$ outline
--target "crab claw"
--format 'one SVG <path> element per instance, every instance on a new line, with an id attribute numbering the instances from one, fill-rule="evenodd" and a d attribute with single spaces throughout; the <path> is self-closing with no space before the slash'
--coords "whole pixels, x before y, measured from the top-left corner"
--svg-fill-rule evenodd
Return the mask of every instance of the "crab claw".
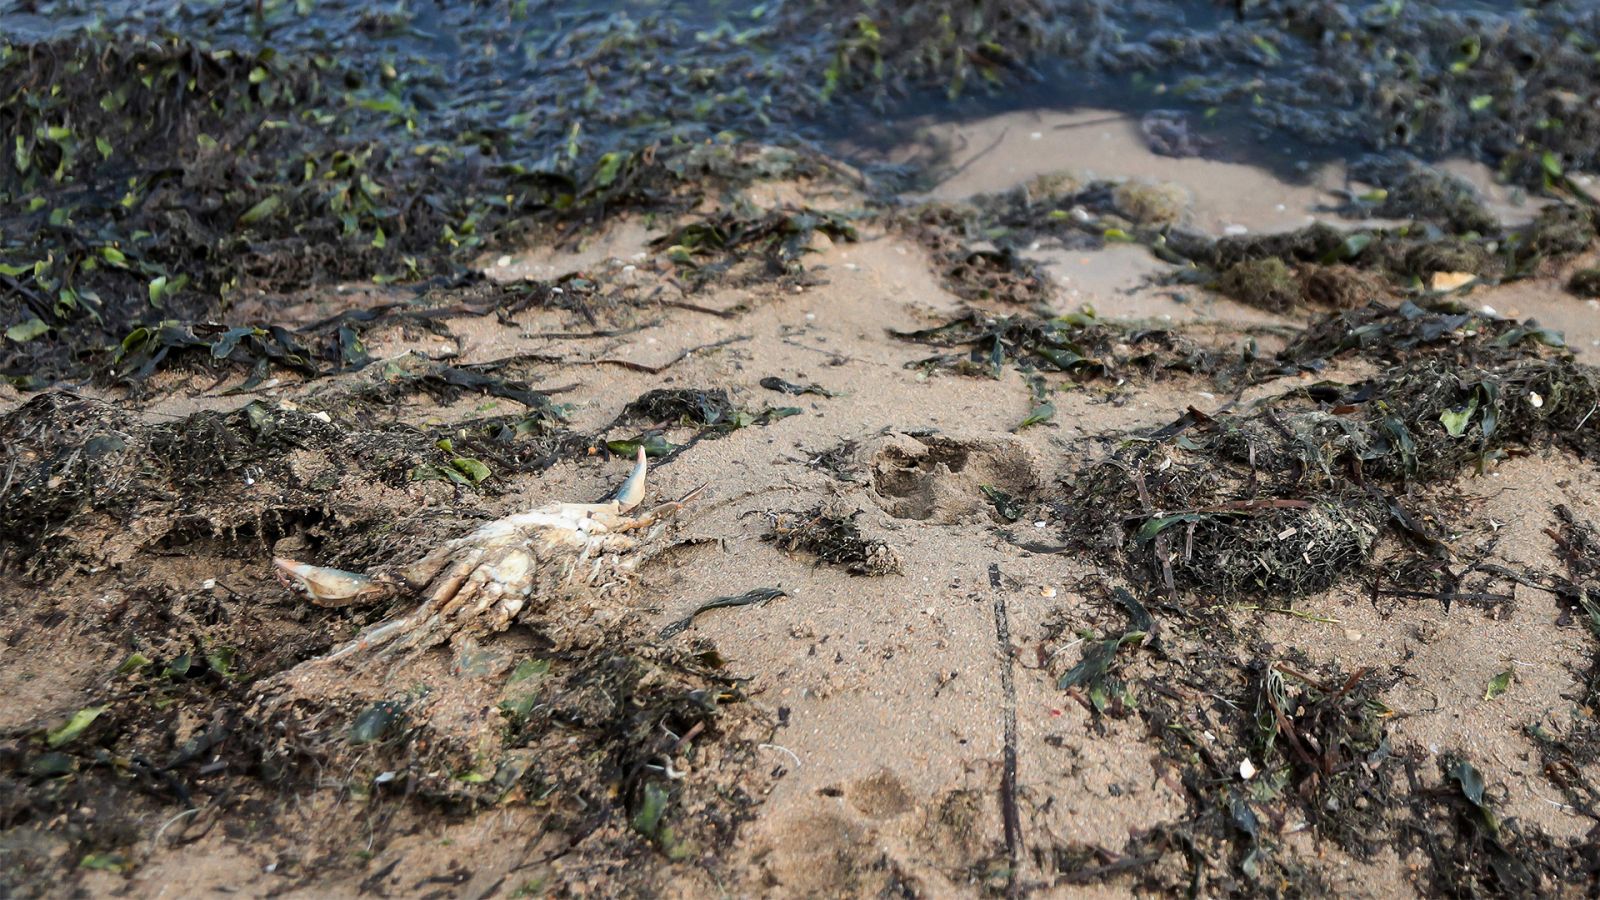
<path id="1" fill-rule="evenodd" d="M 645 447 L 639 446 L 636 464 L 629 476 L 618 490 L 615 497 L 619 511 L 626 512 L 634 508 L 643 500 L 647 470 Z"/>
<path id="2" fill-rule="evenodd" d="M 288 586 L 305 593 L 314 604 L 326 607 L 340 607 L 380 598 L 389 592 L 389 585 L 366 576 L 334 568 L 315 566 L 284 558 L 274 558 L 273 562 L 280 580 Z"/>

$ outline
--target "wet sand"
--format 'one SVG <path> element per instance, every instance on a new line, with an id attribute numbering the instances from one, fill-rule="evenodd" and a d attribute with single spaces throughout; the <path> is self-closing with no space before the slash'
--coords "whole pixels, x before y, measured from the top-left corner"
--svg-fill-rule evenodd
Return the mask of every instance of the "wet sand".
<path id="1" fill-rule="evenodd" d="M 680 299 L 642 222 L 625 219 L 566 255 L 539 248 L 485 258 L 485 271 L 500 281 L 632 265 L 646 289 L 708 309 L 744 309 L 730 318 L 665 305 L 632 314 L 637 330 L 602 338 L 539 337 L 590 329 L 560 309 L 449 321 L 468 364 L 533 352 L 569 361 L 534 367 L 535 384 L 564 386 L 572 429 L 587 433 L 607 426 L 627 402 L 657 386 L 725 387 L 740 405 L 795 404 L 802 414 L 697 444 L 654 475 L 652 495 L 665 498 L 710 485 L 674 532 L 681 550 L 645 569 L 637 601 L 652 629 L 678 619 L 707 599 L 774 584 L 789 595 L 762 606 L 705 613 L 680 640 L 710 638 L 760 714 L 780 724 L 761 747 L 762 802 L 715 865 L 693 859 L 666 867 L 655 888 L 668 895 L 858 896 L 905 890 L 928 896 L 968 896 L 1013 880 L 1057 896 L 1122 896 L 1133 884 L 1067 885 L 1055 850 L 1072 846 L 1123 847 L 1131 835 L 1181 819 L 1189 802 L 1138 718 L 1100 719 L 1054 681 L 1079 652 L 1071 633 L 1111 628 L 1115 618 L 1083 594 L 1083 585 L 1120 578 L 1083 556 L 1030 553 L 1006 541 L 981 486 L 1044 497 L 1104 447 L 1092 437 L 1165 424 L 1191 406 L 1214 411 L 1224 402 L 1195 379 L 1130 385 L 1115 404 L 1096 391 L 1057 392 L 1053 422 L 1016 431 L 1033 404 L 1024 378 L 1009 367 L 998 381 L 907 368 L 929 352 L 889 334 L 937 324 L 968 305 L 943 287 L 925 250 L 902 235 L 867 225 L 857 243 L 818 241 L 806 264 L 822 283 L 790 291 L 718 288 Z M 1230 614 L 1288 656 L 1400 676 L 1381 698 L 1392 712 L 1390 742 L 1468 755 L 1499 784 L 1496 810 L 1568 839 L 1593 827 L 1545 781 L 1525 725 L 1560 718 L 1578 687 L 1573 663 L 1594 652 L 1581 628 L 1557 625 L 1557 605 L 1531 591 L 1506 615 L 1420 602 L 1379 609 L 1352 583 L 1295 603 L 1308 618 L 1243 607 Z M 352 896 L 368 888 L 408 895 L 455 866 L 451 896 L 507 896 L 520 886 L 606 895 L 606 882 L 575 882 L 559 856 L 528 868 L 538 807 L 510 806 L 444 819 L 396 808 L 378 839 L 362 830 L 374 811 L 330 791 L 302 798 L 309 847 L 287 830 L 264 840 L 146 829 L 132 874 L 87 873 L 84 889 L 179 897 L 226 889 L 247 895 Z M 1044 172 L 1175 182 L 1192 197 L 1184 223 L 1209 234 L 1287 230 L 1321 218 L 1343 176 L 1327 169 L 1292 185 L 1250 166 L 1153 155 L 1128 120 L 1084 113 L 1025 113 L 935 130 L 965 150 L 929 198 L 952 200 L 1010 188 Z M 1508 460 L 1481 476 L 1462 476 L 1453 544 L 1515 569 L 1558 569 L 1545 533 L 1557 502 L 1587 521 L 1600 520 L 1600 478 L 1590 466 L 1550 452 Z M 1169 267 L 1138 246 L 1113 245 L 1099 251 L 1036 250 L 1059 289 L 1059 313 L 1090 304 L 1101 317 L 1178 323 L 1225 345 L 1246 326 L 1304 326 L 1303 317 L 1272 315 L 1200 289 L 1150 283 Z M 0 676 L 12 724 L 71 714 L 116 654 L 69 640 L 7 652 Z M 901 556 L 903 575 L 856 577 L 761 541 L 772 515 L 823 503 L 860 511 L 859 526 Z M 1561 329 L 1581 360 L 1595 362 L 1600 344 L 1600 303 L 1571 298 L 1557 273 L 1471 292 L 1464 300 Z M 1292 821 L 1272 822 L 1286 851 L 1343 895 L 1389 896 L 1414 890 L 1419 858 L 1355 859 Z M 621 476 L 621 462 L 566 461 L 481 505 L 493 515 L 600 494 Z M 140 549 L 122 562 L 162 578 L 215 578 L 287 616 L 292 604 L 257 557 L 153 561 Z M 142 415 L 158 419 L 243 405 L 200 380 L 171 375 Z M 375 358 L 441 350 L 441 341 L 392 329 L 368 340 Z M 288 383 L 251 395 L 272 404 L 372 379 L 377 367 L 311 385 Z M 53 589 L 79 600 L 71 618 L 79 634 L 94 631 L 93 578 L 69 577 Z M 1476 168 L 1459 166 L 1512 222 L 1533 214 Z M 408 664 L 402 680 L 450 682 L 443 648 Z M 335 881 L 297 882 L 297 866 L 323 852 L 344 859 Z M 769 375 L 838 392 L 836 397 L 778 397 L 757 384 Z M 418 401 L 395 416 L 414 424 L 458 419 L 464 411 Z M 1193 727 L 1238 765 L 1247 751 L 1205 729 L 1204 698 L 1196 696 Z M 755 185 L 743 195 L 759 205 L 804 197 L 794 185 Z M 1051 542 L 1060 526 L 1044 513 L 1006 528 Z M 1484 702 L 1484 684 L 1510 666 L 1517 676 L 1505 699 Z M 807 464 L 823 452 L 840 448 L 846 480 Z M 385 684 L 362 675 L 355 696 L 384 697 Z M 1002 796 L 1021 807 L 1009 848 Z M 342 295 L 318 298 L 306 318 L 350 302 Z M 959 463 L 931 452 L 930 434 L 958 449 Z M 655 374 L 587 359 L 671 367 Z M 684 777 L 714 781 L 737 773 L 691 770 Z M 1007 717 L 1013 716 L 1014 773 L 1008 770 Z M 1136 655 L 1131 674 L 1153 665 Z"/>

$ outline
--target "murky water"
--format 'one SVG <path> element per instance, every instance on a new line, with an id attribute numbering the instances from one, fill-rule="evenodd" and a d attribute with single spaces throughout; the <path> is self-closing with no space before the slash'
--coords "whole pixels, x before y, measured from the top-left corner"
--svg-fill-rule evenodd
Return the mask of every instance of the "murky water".
<path id="1" fill-rule="evenodd" d="M 936 119 L 966 120 L 1022 109 L 1111 109 L 1138 115 L 1163 110 L 1193 137 L 1188 149 L 1202 155 L 1263 163 L 1289 174 L 1307 160 L 1400 146 L 1427 156 L 1504 154 L 1506 141 L 1486 139 L 1443 104 L 1468 105 L 1467 114 L 1492 114 L 1493 92 L 1470 77 L 1490 64 L 1490 47 L 1504 45 L 1496 63 L 1516 65 L 1515 54 L 1542 40 L 1589 49 L 1595 14 L 1580 3 L 1522 4 L 1466 0 L 1431 4 L 1077 0 L 1045 5 L 983 4 L 951 11 L 958 52 L 933 46 L 935 35 L 896 33 L 926 25 L 913 6 L 788 2 L 499 2 L 483 4 L 220 0 L 216 2 L 7 2 L 0 4 L 6 39 L 20 46 L 69 36 L 177 34 L 204 46 L 316 59 L 316 66 L 343 79 L 358 106 L 394 111 L 393 126 L 444 138 L 480 131 L 493 140 L 511 139 L 516 163 L 541 168 L 570 166 L 606 151 L 658 141 L 695 141 L 729 133 L 771 142 L 850 139 L 849 147 L 885 147 L 904 142 L 907 124 Z"/>

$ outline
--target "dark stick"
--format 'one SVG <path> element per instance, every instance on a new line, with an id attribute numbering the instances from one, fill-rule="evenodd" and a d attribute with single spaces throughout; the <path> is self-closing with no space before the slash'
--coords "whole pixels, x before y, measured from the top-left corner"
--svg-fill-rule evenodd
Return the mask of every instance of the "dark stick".
<path id="1" fill-rule="evenodd" d="M 1017 750 L 1016 697 L 1007 607 L 1004 594 L 1001 590 L 1001 573 L 997 563 L 989 566 L 989 582 L 995 593 L 993 606 L 998 647 L 1001 655 L 1001 682 L 1004 699 L 1004 745 L 1000 800 L 1010 872 L 1008 879 L 1007 896 L 1014 897 L 1020 894 L 1018 877 L 1023 847 L 1020 816 L 1017 804 Z"/>

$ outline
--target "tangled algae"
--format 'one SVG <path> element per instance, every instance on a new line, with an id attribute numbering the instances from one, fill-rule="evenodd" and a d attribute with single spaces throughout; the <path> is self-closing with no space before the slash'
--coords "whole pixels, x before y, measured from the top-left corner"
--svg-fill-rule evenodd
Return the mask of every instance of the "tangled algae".
<path id="1" fill-rule="evenodd" d="M 1237 411 L 1209 415 L 1193 408 L 1166 427 L 1133 439 L 1074 478 L 1064 507 L 1070 533 L 1085 544 L 1124 559 L 1139 578 L 1214 595 L 1258 594 L 1291 598 L 1324 589 L 1369 557 L 1380 534 L 1391 525 L 1434 549 L 1438 545 L 1405 510 L 1402 501 L 1409 487 L 1448 479 L 1522 449 L 1553 446 L 1590 458 L 1600 449 L 1593 416 L 1600 410 L 1600 372 L 1532 341 L 1510 342 L 1480 335 L 1465 354 L 1426 354 L 1391 365 L 1369 381 L 1352 384 L 1323 382 L 1270 396 Z"/>
<path id="2" fill-rule="evenodd" d="M 1567 203 L 1543 208 L 1532 223 L 1520 228 L 1446 234 L 1428 226 L 1415 224 L 1394 229 L 1342 230 L 1320 222 L 1295 231 L 1266 235 L 1227 236 L 1216 240 L 1174 228 L 1161 235 L 1160 249 L 1212 271 L 1212 287 L 1240 302 L 1279 313 L 1310 307 L 1348 308 L 1405 291 L 1431 290 L 1435 273 L 1466 274 L 1486 279 L 1506 280 L 1532 274 L 1548 261 L 1567 259 L 1591 246 L 1597 233 L 1592 210 Z"/>
<path id="3" fill-rule="evenodd" d="M 864 538 L 856 521 L 861 511 L 848 512 L 821 505 L 804 512 L 787 511 L 771 514 L 771 527 L 762 539 L 790 552 L 797 551 L 814 555 L 817 563 L 838 566 L 845 569 L 849 574 L 863 576 L 882 576 L 901 573 L 903 564 L 899 555 L 883 540 Z"/>

